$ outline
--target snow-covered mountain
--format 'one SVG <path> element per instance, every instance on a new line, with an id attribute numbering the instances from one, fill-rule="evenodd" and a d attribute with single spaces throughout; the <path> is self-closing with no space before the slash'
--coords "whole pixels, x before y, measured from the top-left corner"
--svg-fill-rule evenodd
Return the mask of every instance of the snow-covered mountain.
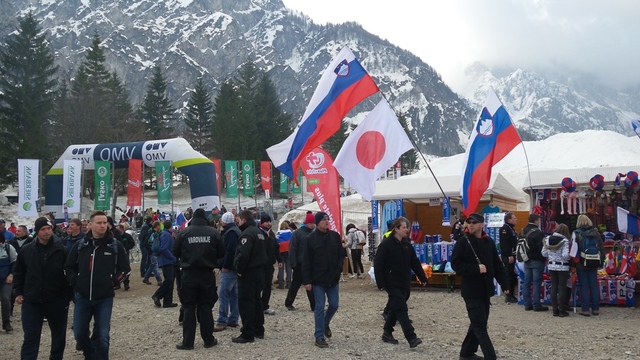
<path id="1" fill-rule="evenodd" d="M 588 93 L 574 84 L 555 83 L 520 70 L 500 78 L 486 71 L 475 72 L 474 104 L 450 89 L 435 70 L 416 56 L 368 32 L 357 24 L 317 25 L 304 15 L 287 9 L 280 0 L 0 0 L 0 40 L 16 28 L 18 16 L 32 11 L 48 32 L 64 77 L 73 77 L 96 31 L 102 38 L 109 70 L 116 70 L 128 87 L 134 104 L 141 103 L 153 64 L 160 64 L 168 81 L 168 92 L 177 108 L 183 108 L 198 77 L 202 76 L 215 94 L 224 80 L 235 75 L 241 65 L 249 59 L 269 72 L 277 88 L 285 110 L 293 114 L 296 122 L 301 117 L 323 71 L 343 45 L 348 45 L 375 80 L 396 111 L 410 119 L 410 127 L 413 137 L 425 153 L 442 156 L 462 152 L 488 85 L 494 86 L 528 139 L 539 139 L 555 133 L 594 129 L 626 130 L 616 119 L 612 109 L 625 107 L 619 103 L 617 94 Z M 348 117 L 358 120 L 379 101 L 379 95 L 371 98 L 356 108 Z M 626 98 L 629 103 L 637 102 L 637 96 Z"/>

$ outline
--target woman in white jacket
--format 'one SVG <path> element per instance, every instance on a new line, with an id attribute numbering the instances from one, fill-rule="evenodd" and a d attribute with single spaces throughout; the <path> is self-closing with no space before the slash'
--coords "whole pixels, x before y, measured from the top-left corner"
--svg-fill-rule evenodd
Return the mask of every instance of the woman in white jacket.
<path id="1" fill-rule="evenodd" d="M 544 244 L 541 254 L 548 259 L 548 268 L 551 280 L 551 300 L 553 312 L 553 316 L 565 317 L 570 314 L 565 310 L 563 305 L 567 303 L 567 289 L 566 284 L 570 274 L 570 266 L 569 243 L 570 231 L 566 224 L 559 224 L 552 235 L 545 237 Z M 558 302 L 558 292 L 561 297 Z"/>

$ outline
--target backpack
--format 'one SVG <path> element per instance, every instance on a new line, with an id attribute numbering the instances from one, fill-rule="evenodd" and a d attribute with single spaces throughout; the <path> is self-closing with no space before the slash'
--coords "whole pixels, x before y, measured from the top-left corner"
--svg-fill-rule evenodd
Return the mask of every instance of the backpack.
<path id="1" fill-rule="evenodd" d="M 526 262 L 530 260 L 531 256 L 531 252 L 528 241 L 528 237 L 536 230 L 535 228 L 528 231 L 523 237 L 521 232 L 516 248 L 516 257 L 517 261 L 522 262 Z"/>
<path id="2" fill-rule="evenodd" d="M 161 254 L 160 245 L 160 234 L 154 233 L 150 237 L 149 241 L 151 249 L 153 255 L 158 256 Z"/>
<path id="3" fill-rule="evenodd" d="M 595 238 L 586 234 L 583 230 L 579 229 L 576 231 L 582 239 L 580 251 L 580 263 L 586 268 L 598 268 L 602 266 L 600 251 L 597 246 L 597 242 Z"/>

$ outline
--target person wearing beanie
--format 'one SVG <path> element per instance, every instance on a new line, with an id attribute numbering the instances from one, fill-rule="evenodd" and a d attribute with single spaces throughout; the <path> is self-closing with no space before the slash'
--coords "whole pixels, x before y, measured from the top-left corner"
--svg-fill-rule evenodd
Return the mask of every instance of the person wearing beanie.
<path id="1" fill-rule="evenodd" d="M 228 327 L 237 327 L 239 318 L 238 297 L 238 277 L 236 269 L 233 263 L 237 247 L 241 232 L 235 222 L 235 218 L 234 214 L 230 212 L 226 212 L 221 218 L 223 228 L 222 235 L 225 251 L 223 258 L 218 260 L 218 267 L 220 268 L 219 303 L 218 317 L 214 328 L 214 332 L 222 331 Z"/>
<path id="2" fill-rule="evenodd" d="M 488 322 L 491 298 L 494 294 L 494 277 L 505 293 L 509 293 L 509 281 L 507 273 L 497 251 L 495 243 L 483 230 L 484 222 L 484 217 L 477 213 L 471 213 L 465 221 L 467 227 L 464 231 L 466 235 L 455 243 L 451 260 L 452 269 L 462 277 L 461 294 L 465 302 L 470 324 L 465 338 L 462 343 L 459 359 L 478 359 L 483 357 L 476 355 L 479 345 L 483 353 L 484 359 L 495 360 L 497 356 L 488 333 Z"/>
<path id="3" fill-rule="evenodd" d="M 180 350 L 190 350 L 194 348 L 196 329 L 196 310 L 200 326 L 200 333 L 204 342 L 204 347 L 209 348 L 217 345 L 217 339 L 213 336 L 214 328 L 214 322 L 212 310 L 215 304 L 216 279 L 213 271 L 217 266 L 218 261 L 225 255 L 225 249 L 219 232 L 215 229 L 208 225 L 204 212 L 197 209 L 188 227 L 180 231 L 177 236 L 173 248 L 173 253 L 179 260 L 179 268 L 181 268 L 181 289 L 179 293 L 183 312 L 183 341 L 175 346 Z"/>
<path id="4" fill-rule="evenodd" d="M 304 223 L 292 233 L 289 245 L 289 263 L 292 269 L 292 280 L 285 301 L 285 307 L 291 311 L 296 309 L 293 305 L 299 289 L 302 285 L 303 280 L 302 269 L 302 265 L 304 257 L 304 250 L 308 235 L 312 232 L 315 227 L 315 218 L 312 212 L 306 212 Z M 315 310 L 315 298 L 312 291 L 306 291 L 307 296 L 311 310 Z"/>
<path id="5" fill-rule="evenodd" d="M 278 243 L 274 233 L 272 230 L 272 218 L 266 214 L 262 214 L 258 228 L 265 234 L 265 246 L 267 258 L 267 262 L 264 269 L 264 285 L 261 298 L 262 300 L 262 306 L 264 314 L 271 315 L 275 315 L 275 310 L 271 308 L 269 304 L 271 296 L 272 285 L 274 270 L 274 264 L 278 262 L 278 268 L 282 268 L 282 258 L 280 254 Z"/>
<path id="6" fill-rule="evenodd" d="M 341 237 L 339 233 L 329 229 L 329 215 L 323 212 L 316 212 L 315 217 L 315 229 L 307 238 L 304 252 L 303 269 L 303 283 L 307 291 L 313 291 L 315 299 L 314 319 L 315 327 L 314 334 L 315 346 L 322 348 L 328 348 L 327 338 L 331 338 L 332 334 L 330 327 L 330 323 L 339 306 L 339 283 L 346 252 L 342 245 Z M 325 312 L 325 298 L 327 299 L 328 306 Z"/>
<path id="7" fill-rule="evenodd" d="M 264 324 L 264 315 L 261 302 L 261 294 L 264 284 L 264 267 L 267 262 L 267 256 L 265 246 L 265 235 L 258 228 L 250 210 L 243 210 L 240 215 L 241 223 L 239 227 L 242 233 L 239 239 L 234 261 L 234 265 L 238 274 L 238 288 L 239 310 L 243 325 L 239 336 L 231 339 L 235 343 L 249 343 L 255 341 L 255 337 L 263 338 L 265 333 Z"/>
<path id="8" fill-rule="evenodd" d="M 111 317 L 115 294 L 114 290 L 126 277 L 130 272 L 129 257 L 122 243 L 115 238 L 110 230 L 106 214 L 101 211 L 96 211 L 90 216 L 91 229 L 86 235 L 84 239 L 79 241 L 72 247 L 64 267 L 68 283 L 75 288 L 73 325 L 74 335 L 78 345 L 86 358 L 91 359 L 97 358 L 108 359 L 110 344 Z M 93 332 L 89 338 L 89 325 L 92 317 L 94 321 Z"/>
<path id="9" fill-rule="evenodd" d="M 53 235 L 53 223 L 44 216 L 36 220 L 34 225 L 35 239 L 31 242 L 23 246 L 15 264 L 13 280 L 13 288 L 16 298 L 16 303 L 22 306 L 22 326 L 24 334 L 20 355 L 20 359 L 36 359 L 38 355 L 42 331 L 43 319 L 46 318 L 50 329 L 51 341 L 50 359 L 63 359 L 66 342 L 68 311 L 70 288 L 65 278 L 64 267 L 67 257 L 67 252 L 61 240 Z"/>

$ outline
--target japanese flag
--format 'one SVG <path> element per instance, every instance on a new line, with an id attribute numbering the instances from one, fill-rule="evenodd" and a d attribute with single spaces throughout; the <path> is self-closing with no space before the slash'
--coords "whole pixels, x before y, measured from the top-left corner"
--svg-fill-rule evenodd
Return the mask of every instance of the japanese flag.
<path id="1" fill-rule="evenodd" d="M 412 144 L 398 120 L 394 112 L 385 99 L 382 99 L 345 141 L 335 160 L 334 165 L 344 179 L 366 200 L 371 200 L 375 191 L 375 181 L 389 168 L 395 164 L 403 153 L 413 148 Z"/>

